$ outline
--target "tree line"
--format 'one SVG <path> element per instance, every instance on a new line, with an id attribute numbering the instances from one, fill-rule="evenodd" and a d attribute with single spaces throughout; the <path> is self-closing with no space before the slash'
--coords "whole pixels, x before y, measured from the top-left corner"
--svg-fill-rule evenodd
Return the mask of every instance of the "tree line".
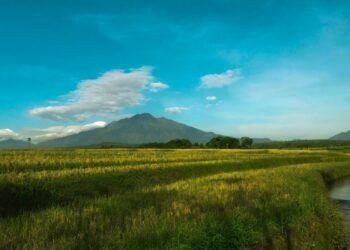
<path id="1" fill-rule="evenodd" d="M 350 141 L 332 140 L 293 140 L 289 141 L 274 141 L 266 143 L 264 143 L 254 144 L 254 148 L 259 149 L 280 149 L 307 148 L 330 148 L 349 147 L 350 145 Z"/>
<path id="2" fill-rule="evenodd" d="M 225 136 L 220 136 L 212 138 L 207 144 L 200 143 L 193 143 L 187 139 L 176 139 L 163 143 L 158 142 L 148 143 L 140 145 L 141 148 L 213 148 L 230 149 L 247 148 L 251 148 L 253 143 L 253 139 L 249 137 L 243 137 L 239 139 L 231 137 Z"/>

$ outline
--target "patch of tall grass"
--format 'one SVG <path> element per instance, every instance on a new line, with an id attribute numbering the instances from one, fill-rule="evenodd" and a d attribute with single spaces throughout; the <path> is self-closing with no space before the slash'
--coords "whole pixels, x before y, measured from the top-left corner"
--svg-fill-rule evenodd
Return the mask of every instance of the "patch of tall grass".
<path id="1" fill-rule="evenodd" d="M 350 174 L 350 157 L 346 151 L 312 150 L 165 150 L 145 149 L 73 150 L 40 150 L 0 151 L 0 249 L 7 249 L 341 249 L 346 243 L 346 229 L 341 215 L 327 194 L 326 183 Z"/>

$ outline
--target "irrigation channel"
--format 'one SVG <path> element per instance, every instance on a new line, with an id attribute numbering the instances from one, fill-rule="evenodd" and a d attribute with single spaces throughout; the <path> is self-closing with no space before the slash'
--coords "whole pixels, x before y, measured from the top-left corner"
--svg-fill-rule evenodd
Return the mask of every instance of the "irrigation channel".
<path id="1" fill-rule="evenodd" d="M 346 177 L 346 178 L 341 179 L 333 183 L 330 189 L 330 194 L 331 198 L 335 200 L 343 214 L 344 214 L 344 218 L 345 218 L 349 233 L 348 234 L 348 249 L 350 249 L 350 177 Z"/>

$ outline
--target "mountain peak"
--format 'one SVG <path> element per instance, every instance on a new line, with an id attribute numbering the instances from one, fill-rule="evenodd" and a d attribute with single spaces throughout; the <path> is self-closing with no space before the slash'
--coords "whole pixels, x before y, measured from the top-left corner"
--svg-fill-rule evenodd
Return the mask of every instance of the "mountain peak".
<path id="1" fill-rule="evenodd" d="M 140 113 L 142 114 L 137 114 L 133 116 L 116 121 L 111 122 L 107 127 L 109 127 L 117 125 L 121 123 L 125 123 L 136 122 L 134 121 L 138 122 L 149 121 L 158 120 L 154 116 L 149 113 Z"/>
<path id="2" fill-rule="evenodd" d="M 131 117 L 130 119 L 156 119 L 154 116 L 149 113 L 140 113 L 142 114 L 137 114 Z"/>
<path id="3" fill-rule="evenodd" d="M 190 139 L 192 142 L 205 143 L 216 135 L 213 133 L 202 131 L 193 127 L 164 118 L 157 118 L 148 113 L 142 113 L 134 116 L 110 123 L 107 127 L 87 131 L 77 134 L 44 142 L 38 145 L 42 147 L 62 147 L 83 146 L 104 143 L 113 143 L 123 145 L 136 145 L 154 142 L 166 142 L 175 139 Z"/>

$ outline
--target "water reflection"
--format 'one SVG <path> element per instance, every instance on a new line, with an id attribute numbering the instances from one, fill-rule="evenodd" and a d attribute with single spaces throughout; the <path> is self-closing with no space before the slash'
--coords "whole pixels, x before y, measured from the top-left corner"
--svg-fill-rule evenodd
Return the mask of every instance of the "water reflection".
<path id="1" fill-rule="evenodd" d="M 350 232 L 350 177 L 348 177 L 338 181 L 333 184 L 330 190 L 330 195 L 332 199 L 334 199 L 339 206 L 340 210 L 343 212 L 347 225 L 349 232 Z M 348 235 L 348 249 L 350 249 L 350 233 Z"/>

